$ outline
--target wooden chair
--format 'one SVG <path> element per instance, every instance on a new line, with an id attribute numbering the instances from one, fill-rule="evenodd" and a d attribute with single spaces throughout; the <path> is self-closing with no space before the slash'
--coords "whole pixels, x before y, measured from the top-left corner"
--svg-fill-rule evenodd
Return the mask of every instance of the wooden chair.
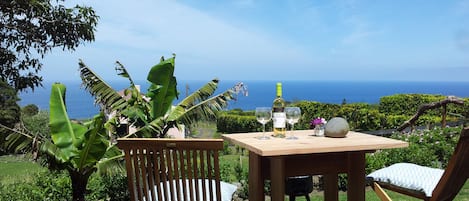
<path id="1" fill-rule="evenodd" d="M 117 146 L 123 150 L 125 154 L 126 167 L 128 179 L 128 187 L 132 201 L 180 201 L 184 200 L 197 201 L 218 201 L 231 200 L 231 196 L 236 190 L 236 186 L 220 181 L 219 156 L 218 152 L 223 149 L 223 139 L 176 139 L 154 138 L 119 138 Z"/>
<path id="2" fill-rule="evenodd" d="M 436 169 L 427 167 L 419 166 L 412 164 L 396 164 L 376 171 L 370 174 L 368 178 L 372 180 L 373 188 L 380 199 L 389 201 L 391 200 L 388 195 L 381 189 L 384 188 L 424 200 L 433 201 L 448 201 L 453 200 L 467 180 L 469 176 L 469 127 L 465 127 L 462 131 L 456 147 L 445 170 Z M 402 183 L 408 183 L 406 185 Z"/>

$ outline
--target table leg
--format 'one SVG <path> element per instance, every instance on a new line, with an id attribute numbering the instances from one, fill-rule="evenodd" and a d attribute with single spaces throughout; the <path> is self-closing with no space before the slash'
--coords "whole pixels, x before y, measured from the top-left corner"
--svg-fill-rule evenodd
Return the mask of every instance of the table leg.
<path id="1" fill-rule="evenodd" d="M 283 157 L 274 157 L 270 158 L 270 169 L 271 183 L 271 200 L 274 201 L 284 201 L 285 193 L 285 162 Z"/>
<path id="2" fill-rule="evenodd" d="M 261 156 L 260 156 L 253 152 L 249 152 L 249 174 L 248 178 L 249 182 L 248 184 L 249 188 L 249 200 L 256 200 L 263 201 L 265 197 L 264 194 L 264 181 L 262 176 L 262 172 L 261 164 L 262 160 Z"/>
<path id="3" fill-rule="evenodd" d="M 323 174 L 324 184 L 324 200 L 327 201 L 338 201 L 338 174 L 325 174 L 324 176 Z"/>
<path id="4" fill-rule="evenodd" d="M 360 201 L 365 200 L 365 162 L 366 164 L 365 156 L 365 152 L 351 152 L 350 154 L 349 152 L 348 163 L 348 179 L 347 194 L 348 200 Z"/>

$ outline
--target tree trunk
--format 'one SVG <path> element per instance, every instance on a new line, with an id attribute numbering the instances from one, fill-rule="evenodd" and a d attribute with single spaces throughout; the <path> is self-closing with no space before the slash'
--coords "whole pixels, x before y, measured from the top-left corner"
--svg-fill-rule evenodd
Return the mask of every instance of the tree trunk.
<path id="1" fill-rule="evenodd" d="M 73 201 L 85 201 L 86 189 L 87 184 L 90 176 L 93 171 L 86 172 L 81 172 L 70 170 L 69 169 L 69 173 L 71 178 L 72 187 Z"/>

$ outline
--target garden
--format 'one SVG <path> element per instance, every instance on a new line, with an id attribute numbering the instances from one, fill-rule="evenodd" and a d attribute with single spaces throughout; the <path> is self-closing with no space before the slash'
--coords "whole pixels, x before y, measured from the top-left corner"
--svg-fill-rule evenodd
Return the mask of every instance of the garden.
<path id="1" fill-rule="evenodd" d="M 85 90 L 92 95 L 102 111 L 86 119 L 70 119 L 67 112 L 66 97 L 67 87 L 61 83 L 52 84 L 48 111 L 43 111 L 33 104 L 20 108 L 18 104 L 18 92 L 41 87 L 43 78 L 39 73 L 43 67 L 42 60 L 56 48 L 73 51 L 84 43 L 94 41 L 96 28 L 99 17 L 91 7 L 77 5 L 67 8 L 62 1 L 14 1 L 2 1 L 1 11 L 2 29 L 1 56 L 0 91 L 0 200 L 22 200 L 27 201 L 46 200 L 53 201 L 72 200 L 76 201 L 93 200 L 129 200 L 127 181 L 122 152 L 116 145 L 116 138 L 144 137 L 149 138 L 165 138 L 170 129 L 185 126 L 190 130 L 186 137 L 220 138 L 221 134 L 259 131 L 260 127 L 256 121 L 253 111 L 236 110 L 224 111 L 230 101 L 235 99 L 238 93 L 243 93 L 244 86 L 240 83 L 216 95 L 219 80 L 215 78 L 194 92 L 181 99 L 177 90 L 177 80 L 174 75 L 175 55 L 169 58 L 161 57 L 160 62 L 150 68 L 146 79 L 151 84 L 146 93 L 141 92 L 123 64 L 117 61 L 115 67 L 118 75 L 126 79 L 130 86 L 120 94 L 116 91 L 81 60 L 78 62 L 80 77 Z M 450 105 L 426 111 L 402 133 L 394 130 L 408 121 L 422 105 L 444 100 L 445 96 L 421 94 L 397 94 L 380 98 L 380 104 L 351 103 L 333 104 L 316 102 L 309 100 L 289 102 L 289 105 L 300 107 L 303 112 L 297 129 L 311 129 L 310 120 L 319 117 L 329 120 L 333 117 L 343 117 L 348 121 L 351 130 L 374 134 L 406 141 L 410 144 L 409 148 L 378 151 L 367 156 L 366 173 L 397 162 L 410 162 L 432 167 L 445 168 L 461 130 L 469 116 L 468 98 L 464 98 L 462 105 Z M 248 196 L 248 153 L 240 147 L 225 143 L 220 163 L 222 180 L 239 185 L 235 200 L 245 200 Z M 315 175 L 313 199 L 321 199 L 322 183 L 320 175 Z M 469 200 L 469 187 L 467 182 L 455 200 Z M 340 175 L 339 189 L 346 191 L 346 175 Z M 367 190 L 367 200 L 378 200 L 372 191 Z M 407 197 L 392 194 L 399 200 L 412 200 Z M 345 194 L 340 194 L 340 200 L 347 200 Z M 269 192 L 269 184 L 264 189 Z M 272 129 L 270 124 L 267 129 Z"/>
<path id="2" fill-rule="evenodd" d="M 453 125 L 441 128 L 441 110 L 430 111 L 419 119 L 412 132 L 396 132 L 391 129 L 396 128 L 399 124 L 412 116 L 412 112 L 417 110 L 418 105 L 443 99 L 443 96 L 408 94 L 400 94 L 381 98 L 382 102 L 378 105 L 372 105 L 359 103 L 338 105 L 308 101 L 301 101 L 288 104 L 301 107 L 304 113 L 298 125 L 298 129 L 309 129 L 311 120 L 320 115 L 326 119 L 336 116 L 342 116 L 348 120 L 352 130 L 371 132 L 381 130 L 380 135 L 409 142 L 409 147 L 401 149 L 393 149 L 380 151 L 367 155 L 366 173 L 370 172 L 397 162 L 409 162 L 432 167 L 445 168 L 457 141 L 462 127 L 466 123 L 467 105 L 463 107 L 449 105 L 448 110 L 448 124 Z M 46 161 L 31 162 L 32 155 L 26 154 L 19 155 L 6 155 L 1 157 L 0 178 L 0 200 L 72 200 L 71 180 L 67 172 L 40 166 Z M 227 133 L 248 132 L 259 131 L 259 126 L 255 119 L 253 111 L 244 111 L 236 109 L 229 111 L 221 111 L 217 113 L 217 121 L 208 121 L 194 122 L 189 128 L 191 132 L 190 137 L 207 137 L 220 138 L 220 134 Z M 127 184 L 125 170 L 121 167 L 117 166 L 102 172 L 97 171 L 92 174 L 86 187 L 86 200 L 128 200 Z M 220 157 L 221 177 L 223 181 L 237 184 L 238 188 L 235 197 L 240 200 L 247 199 L 248 154 L 246 150 L 225 142 L 225 147 Z M 37 125 L 49 124 L 49 113 L 45 111 L 38 111 L 33 105 L 22 108 L 24 126 L 36 132 L 49 132 L 46 127 Z M 314 176 L 314 190 L 311 195 L 313 199 L 321 199 L 322 192 L 321 176 Z M 469 194 L 469 184 L 466 184 L 455 200 L 468 200 Z M 346 192 L 346 175 L 340 175 L 339 182 L 339 189 Z M 366 191 L 367 200 L 379 200 L 371 189 Z M 395 194 L 389 193 L 396 200 L 413 200 L 405 195 Z M 340 200 L 346 200 L 346 193 L 340 193 Z M 410 103 L 415 108 L 402 109 Z M 393 109 L 389 109 L 388 104 L 392 105 Z M 203 132 L 197 127 L 204 127 Z M 265 186 L 267 193 L 270 186 Z M 413 103 L 409 100 L 413 100 L 419 103 Z"/>

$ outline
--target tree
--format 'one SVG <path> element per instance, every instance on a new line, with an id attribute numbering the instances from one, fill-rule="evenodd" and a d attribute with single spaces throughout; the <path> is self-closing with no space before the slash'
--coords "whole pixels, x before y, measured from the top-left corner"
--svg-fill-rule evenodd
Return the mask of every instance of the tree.
<path id="1" fill-rule="evenodd" d="M 45 165 L 51 170 L 66 170 L 71 178 L 73 197 L 73 201 L 85 201 L 86 187 L 92 173 L 97 171 L 104 172 L 110 167 L 116 167 L 123 168 L 120 162 L 123 155 L 116 145 L 111 143 L 109 135 L 105 127 L 106 119 L 102 112 L 86 122 L 78 122 L 70 120 L 66 111 L 65 98 L 65 94 L 66 88 L 64 84 L 56 83 L 52 85 L 50 100 L 50 109 L 49 125 L 50 131 L 32 130 L 27 129 L 28 125 L 18 128 L 7 128 L 10 132 L 7 136 L 7 140 L 0 143 L 11 150 L 19 150 L 25 152 L 30 152 L 36 157 L 41 158 L 45 161 Z M 40 122 L 43 122 L 44 117 L 40 117 Z"/>
<path id="2" fill-rule="evenodd" d="M 52 141 L 45 141 L 41 148 L 53 159 L 49 163 L 55 164 L 58 169 L 67 170 L 70 176 L 72 184 L 73 198 L 74 201 L 85 201 L 86 188 L 90 175 L 97 170 L 98 166 L 106 163 L 113 162 L 122 157 L 122 152 L 116 146 L 111 144 L 105 126 L 105 117 L 102 112 L 94 117 L 91 121 L 81 124 L 70 120 L 66 111 L 65 100 L 65 85 L 56 83 L 52 87 L 50 102 L 50 121 L 49 123 Z"/>
<path id="3" fill-rule="evenodd" d="M 130 124 L 138 128 L 137 132 L 130 135 L 141 137 L 164 137 L 169 129 L 177 126 L 181 124 L 189 125 L 195 120 L 216 118 L 216 112 L 221 110 L 227 106 L 229 101 L 235 99 L 237 94 L 245 89 L 242 82 L 229 89 L 217 95 L 213 95 L 217 88 L 219 80 L 215 78 L 177 104 L 173 105 L 174 98 L 178 98 L 177 83 L 174 73 L 175 63 L 175 57 L 165 59 L 162 57 L 161 61 L 150 69 L 147 79 L 151 84 L 146 94 L 142 95 L 135 85 L 131 77 L 123 65 L 117 62 L 116 69 L 119 75 L 128 79 L 131 85 L 125 91 L 125 95 L 130 96 L 127 101 L 113 89 L 102 79 L 81 61 L 79 65 L 81 77 L 85 88 L 96 98 L 96 102 L 100 104 L 107 111 L 116 111 L 116 116 L 108 122 L 116 127 L 120 125 L 121 116 L 128 120 Z"/>
<path id="4" fill-rule="evenodd" d="M 42 67 L 40 60 L 55 47 L 62 47 L 63 50 L 73 50 L 85 41 L 93 41 L 95 28 L 99 17 L 96 15 L 94 10 L 90 7 L 76 5 L 74 8 L 67 8 L 59 3 L 65 0 L 58 0 L 53 5 L 50 0 L 1 0 L 0 5 L 0 77 L 2 81 L 6 82 L 19 92 L 29 88 L 33 90 L 36 87 L 41 86 L 42 78 L 38 74 Z"/>
<path id="5" fill-rule="evenodd" d="M 37 105 L 33 104 L 29 104 L 25 106 L 21 109 L 21 114 L 24 116 L 33 116 L 39 113 L 39 107 L 38 109 Z"/>
<path id="6" fill-rule="evenodd" d="M 0 152 L 6 152 L 6 147 L 2 145 L 9 133 L 12 133 L 6 128 L 13 128 L 18 121 L 19 123 L 20 115 L 20 108 L 17 103 L 19 99 L 15 90 L 10 86 L 6 83 L 0 80 L 0 137 Z"/>

